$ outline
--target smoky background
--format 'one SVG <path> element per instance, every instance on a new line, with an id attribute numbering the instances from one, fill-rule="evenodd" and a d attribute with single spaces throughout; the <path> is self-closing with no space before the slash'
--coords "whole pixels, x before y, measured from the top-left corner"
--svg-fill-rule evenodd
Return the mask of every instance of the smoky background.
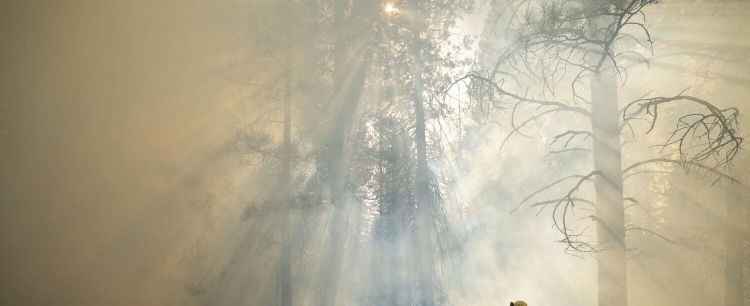
<path id="1" fill-rule="evenodd" d="M 283 94 L 280 52 L 290 38 L 284 35 L 265 35 L 262 29 L 287 27 L 291 19 L 285 9 L 273 8 L 273 1 L 247 0 L 191 1 L 1 1 L 0 6 L 0 305 L 272 305 L 279 302 L 280 218 L 267 193 L 277 190 L 279 160 L 247 151 L 250 142 L 269 143 L 268 150 L 283 141 L 279 109 Z M 444 103 L 450 114 L 427 123 L 429 168 L 443 187 L 441 219 L 451 226 L 437 262 L 440 296 L 450 305 L 494 305 L 522 299 L 533 305 L 596 305 L 596 254 L 567 254 L 547 210 L 526 205 L 512 211 L 529 195 L 550 183 L 555 175 L 586 171 L 593 166 L 589 157 L 550 154 L 552 137 L 581 122 L 559 114 L 539 121 L 500 147 L 509 134 L 508 109 L 490 109 L 472 119 L 457 115 L 468 103 L 465 88 L 453 88 L 454 99 Z M 364 141 L 348 146 L 346 170 L 353 190 L 341 200 L 347 209 L 340 209 L 323 196 L 332 189 L 311 179 L 319 168 L 309 160 L 327 160 L 315 155 L 315 145 L 324 143 L 331 131 L 317 125 L 333 119 L 314 102 L 330 99 L 333 75 L 310 68 L 310 75 L 293 75 L 301 91 L 294 95 L 292 136 L 296 151 L 292 182 L 300 187 L 299 201 L 290 214 L 292 270 L 295 305 L 319 305 L 328 283 L 335 283 L 336 302 L 345 305 L 382 305 L 386 298 L 408 302 L 416 263 L 408 209 L 397 223 L 406 234 L 379 238 L 381 209 L 371 195 L 377 170 L 368 164 L 375 140 L 366 134 L 377 127 L 379 110 L 389 109 L 394 131 L 412 121 L 407 83 L 379 84 L 385 75 L 413 74 L 409 64 L 392 64 L 385 51 L 373 53 L 372 79 L 365 80 L 350 138 Z M 723 300 L 725 235 L 728 230 L 747 237 L 747 228 L 726 228 L 726 203 L 741 203 L 747 223 L 748 153 L 741 151 L 729 172 L 743 183 L 736 184 L 667 164 L 648 169 L 660 172 L 631 178 L 624 191 L 640 203 L 625 211 L 628 222 L 653 229 L 663 238 L 646 232 L 628 232 L 628 241 L 634 249 L 628 262 L 630 304 L 690 305 Z M 656 94 L 673 95 L 684 90 L 746 114 L 750 64 L 747 23 L 748 5 L 740 1 L 666 1 L 647 10 L 655 55 L 648 65 L 634 65 L 618 95 L 621 101 L 632 101 L 656 87 Z M 478 3 L 453 25 L 475 39 L 457 67 L 443 70 L 453 78 L 476 67 L 475 60 L 510 42 L 486 40 L 491 5 Z M 624 162 L 659 156 L 658 145 L 675 118 L 664 108 L 665 120 L 647 135 L 648 125 L 637 126 L 638 143 L 631 144 Z M 333 47 L 302 43 L 289 60 L 298 68 L 320 58 Z M 338 267 L 331 264 L 331 228 L 344 233 Z M 406 30 L 371 34 L 395 45 L 411 26 L 401 24 Z M 409 152 L 414 144 L 407 138 L 390 139 L 394 152 Z M 416 164 L 394 162 L 396 173 L 409 178 Z M 265 112 L 277 117 L 267 123 L 246 128 Z M 378 104 L 388 86 L 395 88 L 388 107 Z M 592 227 L 584 211 L 575 217 L 578 228 Z M 538 201 L 556 198 L 562 188 L 539 194 Z M 744 237 L 744 274 L 747 279 L 748 243 Z M 740 116 L 740 133 L 747 134 L 747 116 Z M 580 196 L 594 196 L 592 186 L 580 188 Z M 335 26 L 328 24 L 312 30 L 333 32 Z M 402 296 L 381 296 L 379 292 L 407 292 Z"/>

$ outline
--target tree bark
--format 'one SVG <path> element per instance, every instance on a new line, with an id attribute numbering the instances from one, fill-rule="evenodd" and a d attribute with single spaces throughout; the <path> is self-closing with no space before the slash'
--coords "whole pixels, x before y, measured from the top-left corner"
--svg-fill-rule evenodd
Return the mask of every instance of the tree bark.
<path id="1" fill-rule="evenodd" d="M 626 241 L 623 198 L 623 185 L 621 159 L 621 152 L 617 95 L 617 86 L 612 72 L 596 73 L 591 81 L 592 99 L 592 113 L 591 120 L 594 139 L 593 155 L 595 168 L 601 173 L 595 179 L 596 198 L 597 232 L 598 241 L 603 250 L 597 253 L 598 280 L 599 290 L 599 306 L 627 306 Z"/>
<path id="2" fill-rule="evenodd" d="M 324 286 L 321 305 L 328 306 L 337 304 L 338 279 L 340 275 L 346 239 L 347 217 L 348 212 L 344 201 L 346 176 L 345 157 L 346 135 L 351 125 L 357 110 L 367 71 L 366 61 L 369 57 L 370 52 L 365 42 L 369 38 L 368 28 L 359 26 L 352 22 L 346 22 L 345 12 L 351 0 L 336 0 L 334 4 L 334 28 L 336 32 L 333 51 L 334 65 L 333 81 L 334 91 L 332 110 L 332 122 L 328 132 L 329 170 L 331 174 L 331 198 L 333 211 L 329 225 L 329 234 L 331 241 L 331 252 L 328 267 L 324 272 Z M 358 19 L 368 12 L 361 7 L 367 4 L 361 1 L 356 1 L 351 10 L 350 20 Z M 343 30 L 364 29 L 364 33 L 356 33 L 353 38 L 348 37 Z M 365 22 L 370 19 L 364 18 Z"/>
<path id="3" fill-rule="evenodd" d="M 745 266 L 745 243 L 748 238 L 746 225 L 747 221 L 744 215 L 746 210 L 747 200 L 743 198 L 747 192 L 740 184 L 727 184 L 726 189 L 726 218 L 724 234 L 726 252 L 724 257 L 725 263 L 725 306 L 744 306 L 745 290 L 744 270 Z M 722 53 L 723 59 L 726 63 L 722 70 L 723 74 L 747 79 L 750 75 L 747 69 L 748 65 L 728 63 L 740 63 L 747 53 L 739 50 L 729 50 Z M 741 97 L 746 97 L 750 92 L 747 86 L 737 86 L 737 84 L 725 83 L 720 82 L 716 91 L 717 100 L 735 101 L 739 106 Z M 740 171 L 735 173 L 740 176 L 740 181 L 747 184 L 747 174 L 743 175 L 742 170 L 747 169 L 747 154 L 738 154 L 739 163 L 732 168 Z M 729 18 L 722 20 L 725 28 L 735 32 L 746 28 L 746 22 L 741 22 Z M 735 42 L 736 36 L 728 34 L 720 37 L 720 42 L 730 44 Z M 746 2 L 733 7 L 737 10 L 746 12 L 750 11 L 750 3 Z"/>
<path id="4" fill-rule="evenodd" d="M 743 258 L 744 252 L 743 221 L 744 217 L 743 204 L 741 200 L 740 188 L 736 186 L 727 186 L 730 190 L 726 205 L 725 240 L 726 249 L 725 258 L 725 306 L 742 306 L 744 301 L 744 281 L 743 277 L 744 267 Z"/>
<path id="5" fill-rule="evenodd" d="M 344 162 L 342 160 L 345 136 L 343 128 L 345 102 L 345 79 L 346 75 L 345 60 L 345 38 L 342 30 L 343 26 L 345 8 L 348 4 L 349 0 L 335 0 L 334 5 L 334 29 L 335 33 L 333 54 L 334 66 L 333 77 L 334 95 L 332 117 L 332 125 L 329 131 L 327 149 L 329 153 L 329 170 L 331 174 L 331 189 L 332 213 L 328 228 L 331 241 L 331 251 L 328 264 L 321 267 L 329 267 L 324 271 L 323 288 L 321 306 L 333 306 L 336 301 L 337 287 L 343 255 L 345 240 L 344 231 L 346 219 L 346 207 L 342 203 L 342 194 L 344 176 L 342 172 Z"/>
<path id="6" fill-rule="evenodd" d="M 287 51 L 287 57 L 284 66 L 284 106 L 282 171 L 281 176 L 281 198 L 282 208 L 280 209 L 281 219 L 281 244 L 280 267 L 281 306 L 292 306 L 291 264 L 289 222 L 292 196 L 291 193 L 291 161 L 292 157 L 291 136 L 291 114 L 292 92 L 292 78 L 291 57 Z"/>
<path id="7" fill-rule="evenodd" d="M 417 160 L 416 179 L 416 200 L 417 204 L 416 215 L 416 226 L 417 252 L 419 288 L 421 299 L 420 305 L 434 305 L 434 284 L 433 280 L 434 258 L 434 250 L 432 238 L 432 214 L 433 204 L 429 184 L 429 169 L 427 164 L 426 147 L 425 115 L 423 98 L 424 86 L 422 74 L 422 63 L 420 51 L 421 46 L 418 27 L 414 27 L 413 41 L 410 50 L 412 57 L 412 68 L 414 92 L 413 97 L 416 123 L 415 130 Z"/>

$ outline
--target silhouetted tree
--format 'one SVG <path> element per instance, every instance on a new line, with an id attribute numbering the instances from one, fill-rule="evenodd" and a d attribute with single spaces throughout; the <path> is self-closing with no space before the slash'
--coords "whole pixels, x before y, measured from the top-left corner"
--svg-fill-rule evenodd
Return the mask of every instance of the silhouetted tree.
<path id="1" fill-rule="evenodd" d="M 633 200 L 623 195 L 623 184 L 627 178 L 645 171 L 637 171 L 651 164 L 666 163 L 679 165 L 690 171 L 702 171 L 730 181 L 736 181 L 721 171 L 729 166 L 739 150 L 742 139 L 737 134 L 738 109 L 734 108 L 720 108 L 705 100 L 681 93 L 673 96 L 643 96 L 629 103 L 619 103 L 617 86 L 628 79 L 628 66 L 648 61 L 642 51 L 649 51 L 653 44 L 645 19 L 644 8 L 657 3 L 653 0 L 617 0 L 605 1 L 571 0 L 567 1 L 494 1 L 503 8 L 494 10 L 500 15 L 490 16 L 490 25 L 506 26 L 510 44 L 500 49 L 493 64 L 485 64 L 485 69 L 467 76 L 485 103 L 496 105 L 511 105 L 510 126 L 512 135 L 524 134 L 524 130 L 552 115 L 567 114 L 571 116 L 554 137 L 551 145 L 560 144 L 561 148 L 549 153 L 562 154 L 577 152 L 592 155 L 593 169 L 587 172 L 563 177 L 525 198 L 520 205 L 530 202 L 532 206 L 551 207 L 554 227 L 559 231 L 569 251 L 582 252 L 597 252 L 600 305 L 627 305 L 627 256 L 626 231 L 642 231 L 657 234 L 650 229 L 625 224 L 625 208 Z M 668 106 L 679 103 L 682 114 L 677 115 L 676 124 L 662 145 L 663 156 L 639 161 L 623 167 L 622 141 L 634 141 L 638 122 L 645 122 L 646 134 L 654 130 Z M 585 230 L 576 230 L 571 215 L 587 205 L 595 211 L 589 216 L 598 229 L 596 242 L 585 238 Z M 571 186 L 557 199 L 533 202 L 536 196 L 564 184 Z M 580 187 L 593 182 L 596 199 L 590 200 L 578 195 Z M 589 146 L 575 146 L 586 140 L 594 142 Z"/>
<path id="2" fill-rule="evenodd" d="M 251 13 L 250 26 L 253 30 L 248 38 L 250 45 L 246 50 L 246 56 L 235 61 L 227 70 L 227 78 L 238 85 L 241 90 L 252 92 L 250 97 L 240 95 L 242 99 L 251 100 L 249 107 L 235 115 L 241 118 L 234 134 L 232 145 L 241 163 L 257 167 L 268 176 L 262 183 L 259 199 L 247 200 L 243 218 L 248 219 L 275 217 L 277 221 L 268 228 L 276 234 L 267 233 L 273 242 L 268 246 L 277 245 L 278 252 L 276 259 L 278 295 L 276 300 L 282 305 L 288 306 L 297 304 L 294 298 L 301 295 L 293 280 L 294 259 L 298 257 L 296 243 L 299 239 L 297 227 L 292 220 L 296 211 L 312 209 L 320 205 L 319 195 L 313 195 L 297 180 L 298 176 L 309 175 L 301 165 L 312 161 L 305 149 L 310 146 L 311 140 L 308 136 L 314 127 L 304 126 L 309 119 L 297 110 L 305 108 L 303 97 L 315 93 L 299 94 L 308 91 L 306 83 L 311 81 L 309 75 L 314 72 L 317 56 L 313 47 L 317 39 L 315 30 L 320 19 L 314 2 L 288 1 L 260 1 L 255 3 L 255 11 Z M 247 254 L 235 254 L 235 256 L 247 256 Z"/>
<path id="3" fill-rule="evenodd" d="M 365 66 L 366 76 L 350 72 L 344 83 L 364 85 L 354 90 L 361 92 L 380 92 L 373 95 L 352 94 L 342 107 L 346 107 L 351 115 L 347 126 L 340 125 L 341 133 L 348 134 L 346 150 L 350 160 L 339 162 L 340 168 L 349 178 L 340 182 L 345 194 L 354 191 L 353 199 L 367 205 L 377 205 L 379 213 L 375 221 L 378 244 L 402 247 L 408 256 L 395 256 L 381 260 L 390 264 L 378 270 L 387 269 L 395 273 L 382 273 L 382 282 L 391 288 L 372 288 L 368 291 L 388 295 L 393 302 L 402 304 L 416 302 L 421 305 L 433 305 L 444 299 L 444 295 L 437 293 L 435 252 L 441 238 L 438 231 L 446 227 L 439 204 L 440 197 L 435 176 L 428 163 L 439 154 L 439 131 L 429 131 L 429 123 L 438 121 L 442 107 L 441 94 L 449 83 L 445 73 L 458 65 L 457 60 L 446 53 L 463 47 L 464 41 L 454 44 L 445 42 L 452 37 L 457 16 L 471 8 L 471 1 L 436 1 L 401 1 L 390 3 L 392 10 L 386 12 L 386 2 L 375 10 L 379 14 L 374 23 L 366 23 L 359 25 L 375 32 L 379 39 L 361 41 L 361 37 L 357 38 L 352 50 L 358 60 L 357 67 Z M 354 2 L 349 13 L 352 22 L 362 22 L 363 17 L 354 15 L 359 4 Z M 347 23 L 346 31 L 357 31 L 358 26 Z"/>

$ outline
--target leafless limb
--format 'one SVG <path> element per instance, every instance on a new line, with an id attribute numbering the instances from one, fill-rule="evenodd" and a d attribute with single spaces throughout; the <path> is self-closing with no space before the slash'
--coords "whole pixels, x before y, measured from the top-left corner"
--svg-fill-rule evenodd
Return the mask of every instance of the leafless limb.
<path id="1" fill-rule="evenodd" d="M 646 170 L 642 171 L 632 172 L 625 175 L 623 175 L 623 180 L 625 180 L 630 177 L 635 175 L 642 174 L 649 174 L 660 173 L 667 174 L 671 173 L 670 171 L 666 171 L 650 170 Z"/>
<path id="2" fill-rule="evenodd" d="M 554 92 L 554 84 L 567 74 L 569 67 L 579 69 L 572 84 L 589 75 L 601 72 L 609 66 L 603 65 L 608 61 L 612 63 L 612 68 L 625 79 L 627 74 L 624 68 L 619 65 L 617 58 L 621 56 L 641 62 L 647 61 L 643 55 L 630 51 L 615 53 L 612 47 L 617 41 L 628 40 L 653 51 L 653 44 L 643 11 L 646 6 L 656 3 L 656 0 L 631 0 L 612 3 L 565 1 L 545 1 L 535 6 L 527 1 L 511 1 L 503 11 L 519 24 L 518 28 L 508 27 L 507 33 L 514 42 L 497 59 L 488 79 L 497 80 L 499 75 L 513 74 L 501 71 L 500 67 L 505 64 L 509 64 L 511 70 L 541 81 L 549 91 Z M 624 28 L 635 27 L 644 37 L 639 37 L 632 33 L 624 33 Z M 583 98 L 577 92 L 573 85 L 574 98 Z M 605 16 L 605 24 L 594 25 Z M 524 74 L 514 67 L 526 67 Z M 538 73 L 533 67 L 542 67 Z"/>
<path id="3" fill-rule="evenodd" d="M 467 79 L 487 85 L 494 89 L 493 95 L 503 96 L 507 96 L 520 103 L 530 104 L 539 107 L 555 107 L 559 111 L 568 111 L 581 114 L 587 117 L 591 115 L 589 110 L 558 101 L 553 101 L 530 98 L 515 94 L 505 90 L 493 80 L 487 77 L 474 72 L 472 72 L 454 81 L 454 83 Z"/>
<path id="4" fill-rule="evenodd" d="M 733 183 L 740 183 L 740 181 L 733 177 L 727 174 L 712 167 L 706 166 L 700 163 L 692 161 L 675 160 L 666 158 L 657 158 L 638 162 L 626 167 L 622 171 L 622 173 L 625 174 L 637 167 L 648 164 L 655 163 L 670 163 L 679 165 L 683 167 L 683 168 L 687 168 L 688 166 L 698 168 L 706 171 L 709 173 L 716 175 L 719 179 L 724 178 L 728 179 Z"/>
<path id="5" fill-rule="evenodd" d="M 546 155 L 547 157 L 552 155 L 553 154 L 557 154 L 569 152 L 581 152 L 592 153 L 592 150 L 583 148 L 567 148 L 569 149 L 557 150 L 553 150 L 551 151 Z"/>
<path id="6" fill-rule="evenodd" d="M 543 187 L 532 193 L 522 200 L 515 208 L 510 211 L 513 213 L 519 209 L 522 205 L 535 196 L 540 193 L 546 191 L 551 188 L 565 181 L 578 178 L 578 179 L 587 178 L 584 180 L 590 180 L 591 174 L 587 175 L 573 175 L 562 178 L 554 182 Z M 597 171 L 591 172 L 596 174 Z"/>
<path id="7" fill-rule="evenodd" d="M 578 136 L 585 136 L 584 139 L 585 140 L 589 138 L 593 138 L 593 134 L 589 131 L 570 130 L 565 132 L 564 132 L 553 137 L 553 141 L 549 144 L 552 145 L 560 139 L 564 137 L 568 136 L 568 138 L 563 147 L 566 150 L 568 146 L 571 141 Z"/>
<path id="8" fill-rule="evenodd" d="M 559 241 L 566 244 L 566 251 L 581 253 L 584 252 L 594 252 L 599 250 L 598 246 L 593 244 L 589 241 L 580 239 L 585 234 L 585 229 L 579 232 L 573 231 L 569 226 L 568 221 L 569 215 L 574 215 L 575 202 L 580 202 L 593 204 L 591 201 L 573 196 L 579 189 L 584 182 L 591 181 L 592 177 L 602 172 L 595 170 L 586 175 L 575 175 L 564 178 L 542 188 L 524 199 L 512 212 L 516 210 L 524 203 L 537 194 L 547 190 L 554 186 L 567 180 L 577 178 L 576 183 L 570 188 L 565 196 L 559 199 L 537 202 L 531 205 L 544 207 L 554 204 L 552 213 L 553 219 L 553 227 L 563 235 L 563 239 Z"/>
<path id="9" fill-rule="evenodd" d="M 648 116 L 649 128 L 647 134 L 654 129 L 659 117 L 659 107 L 667 103 L 685 101 L 694 103 L 705 109 L 707 113 L 691 113 L 683 115 L 679 118 L 674 129 L 662 147 L 662 151 L 669 147 L 676 147 L 681 160 L 684 167 L 692 166 L 707 169 L 709 161 L 713 162 L 711 169 L 728 168 L 741 147 L 743 140 L 737 133 L 739 110 L 733 107 L 721 109 L 706 101 L 695 97 L 680 94 L 670 97 L 641 98 L 628 104 L 623 110 L 623 120 L 628 121 L 644 113 Z"/>
<path id="10" fill-rule="evenodd" d="M 670 243 L 675 244 L 676 244 L 674 241 L 662 235 L 655 232 L 656 231 L 651 230 L 641 227 L 628 227 L 624 230 L 628 231 L 635 230 L 649 233 L 658 237 Z"/>
<path id="11" fill-rule="evenodd" d="M 613 71 L 624 83 L 628 76 L 626 68 L 627 64 L 651 63 L 643 54 L 629 50 L 617 53 L 612 46 L 625 43 L 644 47 L 653 53 L 653 41 L 642 9 L 658 0 L 627 0 L 611 2 L 583 1 L 543 1 L 538 5 L 531 1 L 511 0 L 506 8 L 510 14 L 510 24 L 520 25 L 507 31 L 514 43 L 501 52 L 494 64 L 485 71 L 468 74 L 461 79 L 470 79 L 488 100 L 511 109 L 510 122 L 512 128 L 502 145 L 507 142 L 511 135 L 523 135 L 522 129 L 545 116 L 563 113 L 575 113 L 591 118 L 591 113 L 586 105 L 579 106 L 579 101 L 587 101 L 579 91 L 584 80 L 592 75 Z M 647 134 L 654 129 L 659 113 L 659 107 L 671 102 L 684 101 L 702 106 L 707 112 L 687 114 L 681 117 L 662 149 L 677 147 L 679 159 L 659 158 L 642 161 L 625 168 L 622 173 L 624 179 L 637 174 L 661 172 L 649 170 L 634 171 L 637 167 L 651 163 L 672 163 L 686 168 L 701 169 L 721 179 L 739 182 L 719 169 L 729 166 L 739 150 L 743 139 L 737 135 L 738 112 L 736 108 L 720 109 L 704 100 L 680 94 L 673 97 L 645 98 L 648 93 L 623 108 L 620 130 L 636 139 L 636 123 L 643 120 L 649 126 Z M 594 251 L 599 248 L 580 239 L 583 233 L 571 230 L 567 221 L 577 202 L 591 203 L 574 196 L 580 186 L 600 172 L 593 171 L 587 175 L 575 175 L 562 178 L 535 191 L 522 200 L 511 212 L 515 211 L 543 192 L 549 192 L 564 183 L 576 182 L 563 197 L 531 203 L 531 207 L 553 207 L 552 215 L 555 228 L 562 234 L 568 250 L 579 252 Z M 570 130 L 555 136 L 550 145 L 558 144 L 556 150 L 550 151 L 548 155 L 574 151 L 591 152 L 587 149 L 576 147 L 573 140 L 582 135 L 584 140 L 593 137 L 591 132 Z M 571 80 L 572 102 L 560 97 L 557 90 L 561 82 Z M 631 227 L 627 229 L 650 232 L 670 242 L 672 241 L 647 229 Z M 625 198 L 624 202 L 632 202 L 627 208 L 639 204 L 634 198 Z M 522 118 L 517 118 L 526 110 L 535 110 L 532 114 Z M 535 89 L 542 91 L 534 96 L 527 93 Z M 597 216 L 591 215 L 592 220 L 600 221 Z"/>
<path id="12" fill-rule="evenodd" d="M 646 256 L 650 257 L 650 254 L 647 252 L 640 248 L 627 248 L 626 251 L 629 252 L 637 252 L 637 253 L 630 256 L 626 259 L 630 260 L 634 258 L 638 257 L 642 255 L 646 255 Z"/>
<path id="13" fill-rule="evenodd" d="M 636 199 L 633 197 L 625 197 L 627 198 L 623 198 L 623 202 L 628 202 L 633 203 L 629 205 L 625 207 L 624 206 L 624 211 L 625 210 L 629 208 L 640 204 L 640 202 Z"/>

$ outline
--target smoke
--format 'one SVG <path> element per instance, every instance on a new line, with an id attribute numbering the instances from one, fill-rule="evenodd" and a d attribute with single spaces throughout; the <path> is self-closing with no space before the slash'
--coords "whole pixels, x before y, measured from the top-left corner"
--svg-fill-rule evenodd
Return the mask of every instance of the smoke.
<path id="1" fill-rule="evenodd" d="M 146 305 L 180 303 L 184 292 L 175 271 L 184 248 L 205 229 L 199 208 L 214 181 L 235 162 L 224 155 L 227 134 L 223 121 L 221 77 L 216 70 L 217 65 L 232 49 L 231 38 L 237 25 L 239 4 L 228 1 L 211 3 L 172 1 L 101 2 L 97 1 L 4 1 L 1 5 L 2 68 L 1 109 L 2 202 L 0 206 L 0 279 L 0 299 L 3 304 L 25 305 L 34 304 L 79 305 L 83 304 Z"/>
<path id="2" fill-rule="evenodd" d="M 251 165 L 258 161 L 238 153 L 238 128 L 264 109 L 267 97 L 280 95 L 273 90 L 236 84 L 237 71 L 247 74 L 274 66 L 274 62 L 255 63 L 245 55 L 256 29 L 246 16 L 263 14 L 253 0 L 187 1 L 5 1 L 0 4 L 0 156 L 0 305 L 272 305 L 278 301 L 279 214 L 266 195 L 276 182 L 275 164 Z M 440 183 L 454 183 L 443 196 L 445 220 L 452 236 L 437 263 L 441 293 L 451 305 L 505 305 L 512 300 L 525 300 L 531 305 L 595 305 L 597 300 L 596 254 L 567 254 L 558 231 L 552 227 L 551 210 L 526 204 L 514 211 L 524 198 L 563 175 L 589 170 L 594 164 L 587 158 L 549 154 L 552 136 L 579 122 L 560 115 L 539 122 L 501 147 L 508 132 L 507 111 L 493 111 L 497 123 L 474 127 L 473 134 L 452 131 L 441 134 L 457 161 L 432 162 L 432 170 L 448 172 Z M 655 229 L 662 237 L 646 232 L 627 232 L 634 249 L 628 262 L 631 305 L 686 305 L 723 298 L 725 240 L 725 229 L 726 203 L 747 202 L 746 185 L 733 185 L 695 171 L 689 176 L 672 164 L 647 168 L 660 173 L 634 176 L 624 191 L 640 202 L 626 212 L 631 224 Z M 416 291 L 412 273 L 417 265 L 413 235 L 401 219 L 382 219 L 375 200 L 354 197 L 366 193 L 350 185 L 343 204 L 297 206 L 291 214 L 295 300 L 301 305 L 317 305 L 327 281 L 323 276 L 337 263 L 337 301 L 344 305 L 374 305 L 379 301 L 407 299 Z M 621 101 L 632 101 L 659 84 L 659 95 L 676 94 L 689 87 L 688 92 L 710 98 L 723 107 L 735 106 L 747 113 L 748 73 L 747 5 L 729 2 L 725 6 L 701 5 L 717 9 L 714 15 L 672 1 L 651 10 L 655 59 L 631 68 L 627 87 L 619 88 Z M 674 127 L 665 123 L 646 135 L 647 124 L 636 127 L 641 143 L 633 143 L 624 163 L 659 155 L 659 133 Z M 317 168 L 299 161 L 293 182 L 308 194 L 330 192 L 315 175 Z M 328 118 L 303 108 L 299 134 L 320 143 L 324 133 L 311 127 Z M 331 263 L 331 232 L 334 220 L 343 220 L 342 262 Z M 595 229 L 583 210 L 573 221 L 594 240 Z M 748 166 L 744 151 L 732 170 L 746 184 Z M 313 90 L 298 101 L 324 100 L 326 88 L 312 82 Z M 367 167 L 352 162 L 350 180 L 372 184 L 373 179 L 354 172 Z M 365 83 L 362 101 L 378 99 L 378 84 Z M 469 33 L 481 34 L 479 23 L 469 19 L 458 23 Z M 308 142 L 296 152 L 305 160 L 316 159 Z M 412 145 L 394 136 L 393 151 L 406 152 Z M 539 202 L 560 197 L 552 191 L 535 198 Z M 383 238 L 384 233 L 398 226 L 406 232 Z M 594 196 L 591 186 L 580 189 L 580 196 Z M 267 141 L 282 139 L 278 132 L 269 132 Z M 382 290 L 404 296 L 377 296 Z M 318 58 L 311 50 L 299 58 Z M 300 197 L 300 204 L 319 200 Z M 413 164 L 393 162 L 407 170 Z M 410 202 L 406 191 L 399 203 Z M 373 111 L 365 104 L 357 112 Z"/>

